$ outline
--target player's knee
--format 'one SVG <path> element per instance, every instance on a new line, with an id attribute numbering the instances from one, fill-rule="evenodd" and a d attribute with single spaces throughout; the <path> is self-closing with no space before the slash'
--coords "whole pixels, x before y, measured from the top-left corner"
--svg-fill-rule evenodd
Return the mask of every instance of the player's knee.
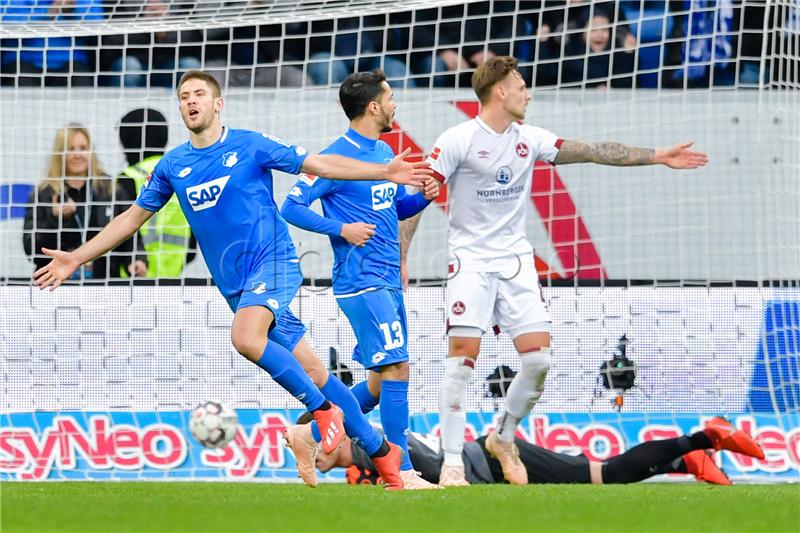
<path id="1" fill-rule="evenodd" d="M 456 327 L 452 327 L 449 332 L 449 355 L 454 356 L 465 356 L 473 358 L 477 358 L 480 350 L 482 331 L 478 328 Z"/>
<path id="2" fill-rule="evenodd" d="M 408 362 L 400 362 L 385 366 L 380 369 L 382 380 L 401 381 L 408 381 L 410 374 Z"/>
<path id="3" fill-rule="evenodd" d="M 550 337 L 549 332 L 545 331 L 539 332 L 530 332 L 521 334 L 515 337 L 514 340 L 515 347 L 520 354 L 532 352 L 550 346 Z"/>
<path id="4" fill-rule="evenodd" d="M 257 360 L 262 354 L 266 346 L 263 338 L 258 338 L 241 330 L 232 330 L 231 335 L 231 341 L 237 352 L 251 360 Z"/>
<path id="5" fill-rule="evenodd" d="M 535 390 L 542 391 L 547 373 L 550 367 L 551 351 L 548 347 L 527 353 L 521 356 L 521 367 L 520 372 L 528 379 L 535 384 Z"/>
<path id="6" fill-rule="evenodd" d="M 328 379 L 337 379 L 329 374 L 328 370 L 320 363 L 317 365 L 303 365 L 304 369 L 307 374 L 317 387 L 321 387 L 324 386 Z"/>

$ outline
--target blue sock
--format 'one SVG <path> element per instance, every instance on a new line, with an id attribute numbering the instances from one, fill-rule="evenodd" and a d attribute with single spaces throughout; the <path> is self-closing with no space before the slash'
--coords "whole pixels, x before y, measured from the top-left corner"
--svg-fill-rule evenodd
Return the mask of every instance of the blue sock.
<path id="1" fill-rule="evenodd" d="M 366 414 L 372 411 L 378 404 L 380 399 L 372 395 L 368 388 L 368 381 L 363 381 L 350 388 L 353 395 L 359 403 L 362 413 Z"/>
<path id="2" fill-rule="evenodd" d="M 401 470 L 413 470 L 408 451 L 407 436 L 409 426 L 408 381 L 389 381 L 383 380 L 380 399 L 380 417 L 386 437 L 392 443 L 400 447 L 404 453 Z"/>
<path id="3" fill-rule="evenodd" d="M 305 372 L 299 363 L 287 349 L 273 341 L 268 341 L 263 354 L 256 364 L 270 375 L 272 379 L 305 405 L 308 410 L 312 412 L 322 406 L 326 400 L 324 396 Z"/>
<path id="4" fill-rule="evenodd" d="M 368 421 L 362 412 L 358 402 L 350 390 L 335 376 L 330 375 L 325 385 L 320 389 L 326 399 L 340 407 L 344 414 L 344 424 L 347 435 L 358 445 L 371 456 L 380 449 L 383 439 L 380 434 Z M 312 436 L 315 430 L 312 425 Z M 316 433 L 320 434 L 318 428 Z"/>

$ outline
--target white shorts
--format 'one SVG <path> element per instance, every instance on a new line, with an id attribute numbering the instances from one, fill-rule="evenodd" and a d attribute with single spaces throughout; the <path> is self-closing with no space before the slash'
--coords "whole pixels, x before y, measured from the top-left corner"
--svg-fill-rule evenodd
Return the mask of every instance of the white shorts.
<path id="1" fill-rule="evenodd" d="M 549 332 L 550 316 L 538 280 L 538 274 L 531 256 L 523 256 L 525 260 L 517 262 L 500 272 L 485 272 L 457 271 L 448 282 L 448 328 L 455 326 L 477 328 L 484 332 L 489 327 L 496 326 L 514 338 L 524 333 L 541 332 Z"/>

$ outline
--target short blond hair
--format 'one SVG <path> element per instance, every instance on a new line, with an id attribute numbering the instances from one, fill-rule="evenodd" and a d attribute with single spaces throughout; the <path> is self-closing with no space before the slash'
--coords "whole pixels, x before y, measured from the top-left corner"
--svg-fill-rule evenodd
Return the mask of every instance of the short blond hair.
<path id="1" fill-rule="evenodd" d="M 473 74 L 471 82 L 473 90 L 482 104 L 486 103 L 491 95 L 491 91 L 495 84 L 503 80 L 509 73 L 518 71 L 518 62 L 515 57 L 507 56 L 495 56 L 479 66 Z"/>

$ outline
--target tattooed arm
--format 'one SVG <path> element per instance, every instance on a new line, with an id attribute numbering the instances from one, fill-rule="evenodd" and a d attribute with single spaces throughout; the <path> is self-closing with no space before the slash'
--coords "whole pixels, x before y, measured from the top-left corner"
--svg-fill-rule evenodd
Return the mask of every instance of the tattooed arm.
<path id="1" fill-rule="evenodd" d="M 409 275 L 407 265 L 407 259 L 411 241 L 421 218 L 423 211 L 413 216 L 400 222 L 399 227 L 400 254 L 401 260 L 401 278 L 404 289 L 408 287 L 409 279 Z"/>
<path id="2" fill-rule="evenodd" d="M 614 142 L 589 143 L 577 140 L 564 140 L 554 161 L 555 164 L 585 163 L 587 162 L 606 165 L 619 166 L 636 166 L 658 164 L 662 164 L 675 169 L 691 169 L 706 165 L 708 161 L 707 154 L 700 152 L 694 152 L 689 149 L 693 143 L 679 144 L 668 148 L 654 149 L 633 147 Z"/>

